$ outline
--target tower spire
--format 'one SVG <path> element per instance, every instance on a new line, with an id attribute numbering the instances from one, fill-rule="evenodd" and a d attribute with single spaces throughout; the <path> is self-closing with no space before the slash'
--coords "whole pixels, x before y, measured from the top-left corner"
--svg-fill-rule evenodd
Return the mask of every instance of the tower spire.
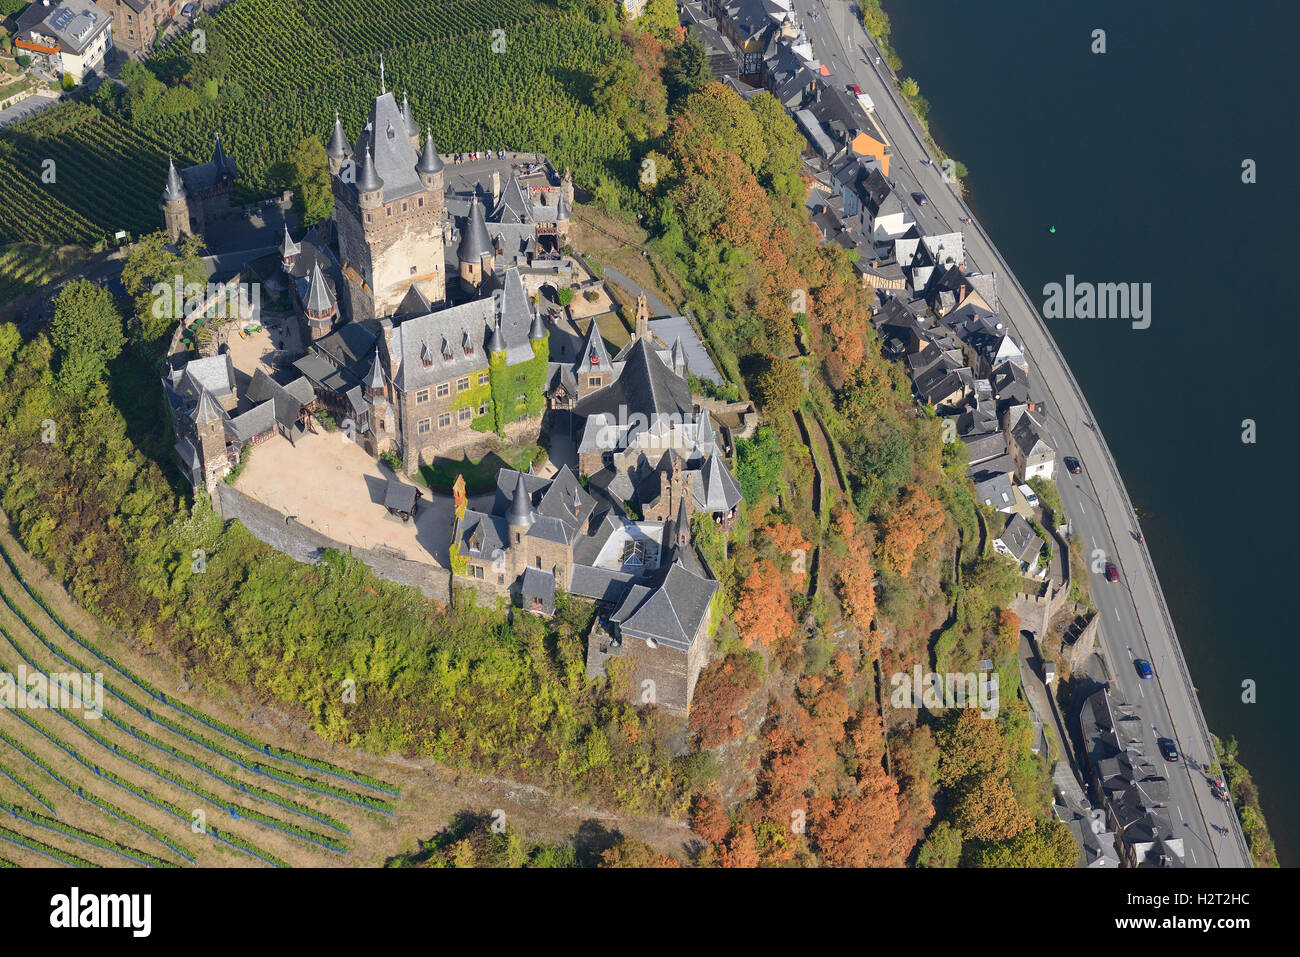
<path id="1" fill-rule="evenodd" d="M 381 95 L 386 93 L 385 71 L 382 53 L 381 52 L 379 59 L 379 65 L 381 85 Z"/>

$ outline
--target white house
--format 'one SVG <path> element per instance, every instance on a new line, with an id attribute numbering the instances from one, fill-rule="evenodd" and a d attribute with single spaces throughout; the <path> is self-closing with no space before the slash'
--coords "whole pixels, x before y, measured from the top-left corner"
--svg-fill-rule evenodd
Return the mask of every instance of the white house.
<path id="1" fill-rule="evenodd" d="M 17 19 L 14 44 L 18 51 L 32 57 L 34 63 L 52 72 L 69 74 L 80 84 L 86 75 L 102 66 L 112 45 L 112 17 L 89 0 L 37 0 Z"/>

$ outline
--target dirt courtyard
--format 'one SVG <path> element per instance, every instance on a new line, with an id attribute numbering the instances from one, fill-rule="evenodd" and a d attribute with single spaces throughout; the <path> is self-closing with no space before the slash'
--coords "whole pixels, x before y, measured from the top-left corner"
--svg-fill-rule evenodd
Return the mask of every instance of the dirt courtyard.
<path id="1" fill-rule="evenodd" d="M 383 505 L 388 470 L 340 432 L 319 432 L 300 439 L 295 447 L 278 434 L 253 449 L 235 485 L 241 492 L 336 540 L 365 548 L 385 546 L 401 553 L 408 560 L 447 567 L 453 509 L 450 497 L 434 495 L 424 487 L 414 520 L 406 523 L 390 515 Z"/>

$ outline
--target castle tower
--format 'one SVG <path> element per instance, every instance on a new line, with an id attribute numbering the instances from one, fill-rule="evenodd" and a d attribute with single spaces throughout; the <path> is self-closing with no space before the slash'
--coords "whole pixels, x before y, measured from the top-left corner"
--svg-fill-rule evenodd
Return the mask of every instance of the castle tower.
<path id="1" fill-rule="evenodd" d="M 680 500 L 676 516 L 674 535 L 674 546 L 679 550 L 690 548 L 691 537 L 690 516 L 687 497 L 683 495 Z"/>
<path id="2" fill-rule="evenodd" d="M 201 394 L 194 412 L 194 426 L 206 487 L 210 493 L 228 470 L 229 464 L 224 421 L 221 409 L 206 388 Z"/>
<path id="3" fill-rule="evenodd" d="M 520 544 L 524 535 L 533 523 L 534 519 L 531 499 L 523 473 L 517 475 L 516 487 L 506 517 L 510 533 L 510 538 L 507 544 L 507 552 L 515 558 L 511 563 L 511 570 L 515 573 L 517 563 L 526 564 L 527 560 L 522 549 L 516 550 L 512 547 Z"/>
<path id="4" fill-rule="evenodd" d="M 291 274 L 297 257 L 301 252 L 301 245 L 293 242 L 286 224 L 280 249 L 282 260 L 282 268 L 286 274 Z"/>
<path id="5" fill-rule="evenodd" d="M 681 378 L 686 378 L 688 374 L 688 366 L 684 347 L 680 335 L 675 340 L 671 351 L 672 366 L 674 373 Z"/>
<path id="6" fill-rule="evenodd" d="M 326 150 L 331 174 L 337 176 L 341 174 L 343 164 L 352 155 L 352 149 L 344 133 L 339 115 L 336 110 L 336 119 L 332 135 Z"/>
<path id="7" fill-rule="evenodd" d="M 189 212 L 188 195 L 181 178 L 174 165 L 174 161 L 169 156 L 169 167 L 167 179 L 160 206 L 163 214 L 164 224 L 173 243 L 178 242 L 181 236 L 195 235 Z"/>
<path id="8" fill-rule="evenodd" d="M 458 250 L 461 286 L 464 292 L 473 295 L 480 293 L 485 282 L 495 270 L 495 253 L 486 225 L 483 207 L 477 196 L 472 198 Z"/>
<path id="9" fill-rule="evenodd" d="M 313 269 L 309 279 L 308 291 L 303 304 L 305 318 L 309 338 L 314 341 L 325 336 L 332 330 L 337 313 L 337 305 L 334 297 L 330 290 L 320 267 L 319 260 L 313 264 Z"/>
<path id="10" fill-rule="evenodd" d="M 423 158 L 418 148 L 419 134 L 407 99 L 402 105 L 386 90 L 376 97 L 353 153 L 356 169 L 342 161 L 345 139 L 335 123 L 339 141 L 331 146 L 332 189 L 335 201 L 335 221 L 345 284 L 338 296 L 346 299 L 351 319 L 362 322 L 396 314 L 414 285 L 428 303 L 445 303 L 444 233 L 445 205 L 441 164 L 431 146 Z"/>
<path id="11" fill-rule="evenodd" d="M 613 367 L 598 328 L 593 318 L 590 325 L 586 341 L 575 368 L 575 376 L 578 386 L 578 397 L 580 398 L 597 389 L 610 384 L 613 380 Z"/>
<path id="12" fill-rule="evenodd" d="M 416 168 L 419 177 L 426 190 L 438 196 L 442 196 L 444 188 L 444 165 L 440 158 L 431 135 L 431 131 L 427 126 L 424 147 Z"/>

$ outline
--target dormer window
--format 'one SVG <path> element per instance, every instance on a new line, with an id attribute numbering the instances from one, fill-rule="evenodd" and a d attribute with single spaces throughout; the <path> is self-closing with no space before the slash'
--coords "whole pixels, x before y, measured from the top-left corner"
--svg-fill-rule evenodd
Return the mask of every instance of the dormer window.
<path id="1" fill-rule="evenodd" d="M 386 134 L 388 139 L 392 141 L 395 137 L 395 131 L 391 123 L 387 127 Z"/>
<path id="2" fill-rule="evenodd" d="M 443 336 L 441 352 L 444 361 L 448 362 L 452 361 L 453 356 L 451 348 L 446 337 Z"/>
<path id="3" fill-rule="evenodd" d="M 425 344 L 422 344 L 421 355 L 421 359 L 423 367 L 428 369 L 433 363 L 433 356 L 426 342 Z"/>
<path id="4" fill-rule="evenodd" d="M 462 342 L 463 351 L 465 356 L 472 356 L 474 353 L 474 349 L 473 342 L 467 330 L 463 333 Z"/>

